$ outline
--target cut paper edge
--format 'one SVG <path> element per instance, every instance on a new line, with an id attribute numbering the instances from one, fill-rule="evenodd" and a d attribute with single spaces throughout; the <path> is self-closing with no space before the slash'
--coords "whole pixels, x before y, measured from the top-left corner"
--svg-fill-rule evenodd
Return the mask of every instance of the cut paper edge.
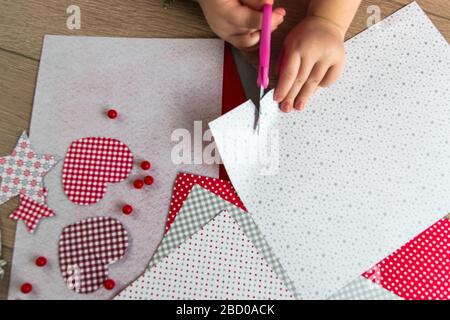
<path id="1" fill-rule="evenodd" d="M 152 258 L 147 270 L 160 262 L 163 258 L 167 256 L 178 246 L 199 230 L 218 214 L 223 211 L 227 211 L 237 222 L 254 245 L 264 257 L 266 261 L 285 284 L 288 289 L 297 297 L 297 292 L 293 283 L 290 279 L 276 256 L 266 241 L 250 214 L 244 211 L 223 199 L 208 191 L 196 184 L 190 191 L 188 196 L 183 205 L 169 231 L 163 239 L 160 245 Z M 195 211 L 195 217 L 191 216 Z"/>

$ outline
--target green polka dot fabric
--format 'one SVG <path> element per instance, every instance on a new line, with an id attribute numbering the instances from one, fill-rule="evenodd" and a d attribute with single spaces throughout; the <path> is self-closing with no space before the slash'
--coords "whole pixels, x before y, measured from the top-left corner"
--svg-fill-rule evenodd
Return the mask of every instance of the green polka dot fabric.
<path id="1" fill-rule="evenodd" d="M 290 299 L 295 298 L 291 282 L 254 223 L 250 215 L 195 184 L 188 197 L 146 272 L 115 298 L 120 300 L 135 299 Z"/>

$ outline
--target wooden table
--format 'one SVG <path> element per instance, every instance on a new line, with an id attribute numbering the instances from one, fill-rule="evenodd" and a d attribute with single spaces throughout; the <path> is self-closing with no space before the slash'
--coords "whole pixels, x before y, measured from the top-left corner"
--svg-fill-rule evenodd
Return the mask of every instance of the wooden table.
<path id="1" fill-rule="evenodd" d="M 162 0 L 81 0 L 74 1 L 61 0 L 0 0 L 0 155 L 6 155 L 10 153 L 22 131 L 28 129 L 32 106 L 35 85 L 43 37 L 46 34 L 137 37 L 205 38 L 214 37 L 204 19 L 198 4 L 185 0 L 178 0 L 168 9 L 163 9 Z M 3 256 L 8 262 L 5 279 L 0 282 L 0 299 L 6 299 L 15 233 L 15 223 L 6 218 L 18 203 L 16 198 L 0 206 L 0 227 L 2 232 Z M 385 17 L 411 1 L 408 0 L 364 0 L 348 32 L 348 38 L 366 29 L 368 16 L 367 10 L 370 5 L 377 5 L 381 10 L 381 16 Z M 450 36 L 450 6 L 447 0 L 418 0 L 419 3 L 449 42 Z M 288 9 L 287 21 L 274 37 L 274 48 L 279 48 L 284 34 L 304 15 L 307 1 L 295 0 L 278 0 L 277 3 Z M 81 9 L 81 30 L 69 30 L 66 25 L 67 6 L 77 4 Z M 255 56 L 249 56 L 251 61 L 255 62 Z"/>

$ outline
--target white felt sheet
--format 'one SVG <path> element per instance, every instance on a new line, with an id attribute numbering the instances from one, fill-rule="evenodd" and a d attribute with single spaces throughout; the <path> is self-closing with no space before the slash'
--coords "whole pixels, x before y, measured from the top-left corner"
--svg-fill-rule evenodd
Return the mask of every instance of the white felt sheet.
<path id="1" fill-rule="evenodd" d="M 218 166 L 202 164 L 192 165 L 174 165 L 171 159 L 171 151 L 177 142 L 170 141 L 173 130 L 183 128 L 193 133 L 195 120 L 203 121 L 203 130 L 207 130 L 207 123 L 221 114 L 223 59 L 223 42 L 216 39 L 146 39 L 46 36 L 42 53 L 29 137 L 38 151 L 55 154 L 63 158 L 71 142 L 76 139 L 91 136 L 101 136 L 119 139 L 130 147 L 138 164 L 143 158 L 152 162 L 152 170 L 145 172 L 135 165 L 129 179 L 119 184 L 109 184 L 107 194 L 99 203 L 86 207 L 71 203 L 62 190 L 61 177 L 62 162 L 46 177 L 45 183 L 49 190 L 49 206 L 57 212 L 55 217 L 41 221 L 34 235 L 28 234 L 22 223 L 18 223 L 9 295 L 9 299 L 109 299 L 144 272 L 163 235 L 174 180 L 180 170 L 213 177 L 218 177 Z M 58 238 L 64 226 L 89 217 L 106 215 L 120 220 L 129 232 L 130 244 L 124 258 L 110 267 L 110 277 L 116 281 L 116 290 L 108 291 L 102 289 L 92 294 L 77 294 L 67 288 L 60 273 L 58 263 Z M 141 190 L 132 189 L 132 180 L 150 173 L 154 178 L 154 184 Z M 34 259 L 39 255 L 46 256 L 50 264 L 42 269 L 34 266 Z M 26 296 L 20 293 L 20 285 L 26 281 L 33 284 L 33 292 Z M 112 121 L 104 115 L 110 105 L 119 112 L 119 117 Z M 121 206 L 126 203 L 132 204 L 134 211 L 129 217 L 122 214 Z"/>
<path id="2" fill-rule="evenodd" d="M 273 92 L 269 92 L 262 101 L 261 129 L 258 135 L 253 132 L 255 107 L 250 101 L 209 124 L 231 180 L 248 210 L 254 213 L 254 219 L 296 286 L 299 296 L 306 299 L 319 299 L 328 297 L 450 211 L 450 52 L 448 44 L 417 4 L 412 3 L 346 43 L 347 64 L 341 79 L 332 88 L 320 90 L 312 99 L 304 112 L 282 113 L 273 99 Z"/>

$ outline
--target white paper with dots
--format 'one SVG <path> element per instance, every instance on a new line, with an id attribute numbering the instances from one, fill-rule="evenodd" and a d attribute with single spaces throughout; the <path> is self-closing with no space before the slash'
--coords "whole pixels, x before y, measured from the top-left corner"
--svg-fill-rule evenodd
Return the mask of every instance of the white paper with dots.
<path id="1" fill-rule="evenodd" d="M 263 112 L 258 142 L 253 132 L 254 106 L 250 101 L 209 124 L 232 182 L 242 200 L 284 266 L 302 298 L 313 299 L 326 298 L 442 217 L 450 210 L 450 52 L 448 44 L 417 4 L 413 3 L 347 42 L 347 66 L 340 80 L 332 87 L 318 92 L 304 112 L 282 114 L 269 92 L 261 103 Z M 258 146 L 262 161 L 254 161 Z M 270 138 L 269 148 L 264 147 Z M 278 147 L 280 156 L 275 156 Z M 241 161 L 246 158 L 253 161 Z"/>
<path id="2" fill-rule="evenodd" d="M 116 297 L 117 300 L 145 300 L 204 299 L 208 300 L 245 299 L 271 300 L 276 299 L 292 299 L 292 295 L 284 284 L 258 251 L 251 241 L 230 214 L 223 211 L 183 244 L 176 249 L 168 256 L 152 267 Z"/>

